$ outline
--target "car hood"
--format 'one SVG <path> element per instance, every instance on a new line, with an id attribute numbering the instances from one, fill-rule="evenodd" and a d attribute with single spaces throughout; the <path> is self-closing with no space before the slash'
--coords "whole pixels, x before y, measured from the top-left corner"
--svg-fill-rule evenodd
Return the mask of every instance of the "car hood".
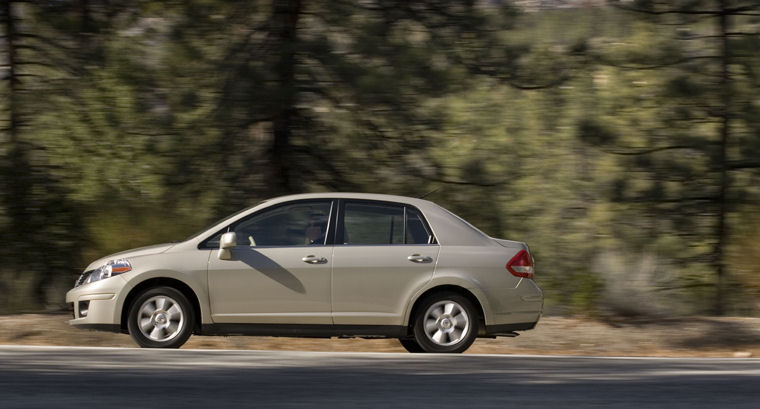
<path id="1" fill-rule="evenodd" d="M 163 243 L 165 244 L 160 244 L 142 247 L 112 254 L 101 258 L 91 263 L 85 270 L 86 271 L 96 268 L 108 262 L 108 261 L 123 258 L 131 258 L 155 254 L 165 252 L 175 245 L 174 243 Z"/>

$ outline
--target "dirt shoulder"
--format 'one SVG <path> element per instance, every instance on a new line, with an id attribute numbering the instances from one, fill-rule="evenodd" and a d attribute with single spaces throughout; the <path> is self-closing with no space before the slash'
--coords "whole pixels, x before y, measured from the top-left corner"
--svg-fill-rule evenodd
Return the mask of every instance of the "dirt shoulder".
<path id="1" fill-rule="evenodd" d="M 736 317 L 695 317 L 637 321 L 602 322 L 588 319 L 557 317 L 544 317 L 534 330 L 523 332 L 515 338 L 478 339 L 467 353 L 518 354 L 547 354 L 605 356 L 648 356 L 677 357 L 688 356 L 717 357 L 760 357 L 760 318 Z M 128 335 L 81 330 L 69 326 L 67 314 L 21 314 L 0 316 L 0 344 L 136 347 Z M 277 338 L 267 337 L 215 337 L 193 336 L 183 348 L 329 351 L 404 352 L 396 340 L 324 339 Z"/>

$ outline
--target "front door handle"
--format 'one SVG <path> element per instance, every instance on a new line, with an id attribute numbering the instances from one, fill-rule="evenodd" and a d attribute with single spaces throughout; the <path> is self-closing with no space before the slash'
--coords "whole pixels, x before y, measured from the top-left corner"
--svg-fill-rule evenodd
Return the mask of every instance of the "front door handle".
<path id="1" fill-rule="evenodd" d="M 302 261 L 310 264 L 324 264 L 328 262 L 328 260 L 324 257 L 318 257 L 313 255 L 309 255 L 309 256 L 304 257 L 303 256 Z"/>
<path id="2" fill-rule="evenodd" d="M 409 255 L 408 260 L 417 263 L 430 263 L 434 260 L 431 257 L 427 256 L 422 256 L 419 254 L 414 254 L 410 256 Z"/>

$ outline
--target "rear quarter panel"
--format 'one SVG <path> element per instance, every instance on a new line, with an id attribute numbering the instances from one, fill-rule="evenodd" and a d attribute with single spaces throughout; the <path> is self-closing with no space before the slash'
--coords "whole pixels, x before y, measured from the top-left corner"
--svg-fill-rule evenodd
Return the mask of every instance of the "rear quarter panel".
<path id="1" fill-rule="evenodd" d="M 533 281 L 513 276 L 506 268 L 506 263 L 521 249 L 504 247 L 495 243 L 487 246 L 442 246 L 439 255 L 438 263 L 432 279 L 417 295 L 421 294 L 429 289 L 443 285 L 456 285 L 467 289 L 477 298 L 483 309 L 486 325 L 492 325 L 529 322 L 535 322 L 540 314 L 542 305 L 542 297 L 540 291 Z"/>

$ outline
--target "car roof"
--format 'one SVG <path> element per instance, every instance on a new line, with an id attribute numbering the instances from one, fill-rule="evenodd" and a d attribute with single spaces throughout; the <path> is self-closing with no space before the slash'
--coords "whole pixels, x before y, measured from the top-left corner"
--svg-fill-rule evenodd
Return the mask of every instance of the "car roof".
<path id="1" fill-rule="evenodd" d="M 310 193 L 281 196 L 265 200 L 255 206 L 243 211 L 236 217 L 225 220 L 224 224 L 231 223 L 252 213 L 277 204 L 301 200 L 320 199 L 344 199 L 367 200 L 399 203 L 414 206 L 422 212 L 440 245 L 498 245 L 494 240 L 458 216 L 442 207 L 428 200 L 403 196 L 371 193 L 327 192 L 324 193 Z M 207 230 L 209 234 L 212 230 L 222 228 L 221 224 Z"/>
<path id="2" fill-rule="evenodd" d="M 282 196 L 266 200 L 260 204 L 270 205 L 277 203 L 297 200 L 320 199 L 350 199 L 369 200 L 395 202 L 417 205 L 435 204 L 429 201 L 422 199 L 396 195 L 369 193 L 337 192 L 327 192 L 323 193 L 311 193 L 297 194 Z"/>

